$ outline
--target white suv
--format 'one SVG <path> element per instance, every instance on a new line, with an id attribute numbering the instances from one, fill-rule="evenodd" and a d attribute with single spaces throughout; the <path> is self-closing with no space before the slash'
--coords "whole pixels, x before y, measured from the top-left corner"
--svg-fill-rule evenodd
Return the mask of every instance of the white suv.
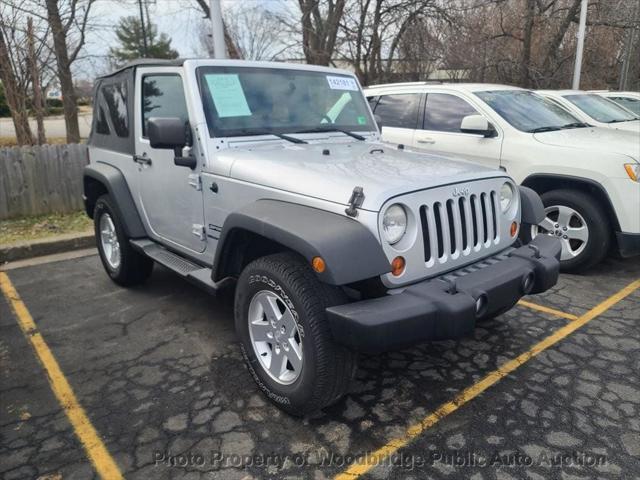
<path id="1" fill-rule="evenodd" d="M 595 128 L 573 116 L 565 110 L 531 91 L 502 85 L 409 83 L 383 85 L 367 88 L 365 92 L 376 117 L 381 121 L 383 139 L 435 152 L 461 155 L 487 166 L 504 169 L 521 184 L 532 188 L 541 194 L 548 215 L 539 228 L 534 227 L 523 235 L 535 235 L 539 230 L 563 239 L 562 266 L 565 271 L 582 270 L 603 259 L 612 243 L 623 257 L 640 254 L 640 138 L 635 133 L 603 128 Z"/>
<path id="2" fill-rule="evenodd" d="M 546 98 L 550 101 L 556 103 L 563 108 L 582 121 L 598 127 L 609 128 L 634 132 L 640 136 L 640 117 L 636 114 L 613 101 L 596 94 L 577 90 L 560 90 L 556 91 L 548 90 L 539 90 L 538 93 Z"/>

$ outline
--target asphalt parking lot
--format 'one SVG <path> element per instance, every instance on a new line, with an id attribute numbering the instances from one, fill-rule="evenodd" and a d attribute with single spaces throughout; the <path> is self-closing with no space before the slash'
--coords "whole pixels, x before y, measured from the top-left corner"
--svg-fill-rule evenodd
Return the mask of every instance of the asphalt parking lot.
<path id="1" fill-rule="evenodd" d="M 56 479 L 113 478 L 311 478 L 415 478 L 527 479 L 640 478 L 640 260 L 609 260 L 585 276 L 563 275 L 555 288 L 478 327 L 472 338 L 427 344 L 401 352 L 360 359 L 360 368 L 349 395 L 338 404 L 306 420 L 289 417 L 264 400 L 244 367 L 234 333 L 231 307 L 158 267 L 146 285 L 128 290 L 117 287 L 105 276 L 97 256 L 89 256 L 8 270 L 0 275 L 0 477 Z"/>

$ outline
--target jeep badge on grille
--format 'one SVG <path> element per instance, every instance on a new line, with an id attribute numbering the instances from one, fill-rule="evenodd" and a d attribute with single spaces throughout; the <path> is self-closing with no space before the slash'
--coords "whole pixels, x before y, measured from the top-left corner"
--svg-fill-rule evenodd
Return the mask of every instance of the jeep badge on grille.
<path id="1" fill-rule="evenodd" d="M 454 193 L 452 193 L 454 197 L 465 196 L 469 195 L 470 191 L 469 187 L 460 188 L 458 187 L 454 187 L 453 192 Z"/>

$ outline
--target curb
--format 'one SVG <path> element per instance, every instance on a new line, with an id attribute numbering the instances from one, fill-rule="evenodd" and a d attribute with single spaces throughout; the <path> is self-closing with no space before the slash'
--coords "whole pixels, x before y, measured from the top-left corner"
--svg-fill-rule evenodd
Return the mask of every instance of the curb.
<path id="1" fill-rule="evenodd" d="M 39 240 L 20 242 L 10 244 L 0 245 L 0 264 L 36 257 L 89 248 L 95 246 L 95 240 L 94 231 L 89 232 L 66 234 Z"/>

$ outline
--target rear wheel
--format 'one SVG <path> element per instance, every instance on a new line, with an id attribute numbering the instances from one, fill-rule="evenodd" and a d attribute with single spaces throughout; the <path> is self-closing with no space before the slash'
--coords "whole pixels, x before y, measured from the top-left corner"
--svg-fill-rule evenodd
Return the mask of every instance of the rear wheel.
<path id="1" fill-rule="evenodd" d="M 529 235 L 532 239 L 538 234 L 545 234 L 557 237 L 562 242 L 561 263 L 561 269 L 565 272 L 577 272 L 582 271 L 598 263 L 606 256 L 610 246 L 610 227 L 609 222 L 601 206 L 590 195 L 574 190 L 554 190 L 542 194 L 541 198 L 545 207 L 545 219 L 538 225 L 531 226 Z"/>
<path id="2" fill-rule="evenodd" d="M 299 416 L 316 411 L 335 402 L 345 394 L 355 371 L 356 357 L 354 353 L 334 342 L 326 321 L 325 308 L 346 302 L 344 294 L 339 289 L 320 282 L 303 259 L 292 253 L 282 253 L 261 258 L 248 265 L 243 271 L 238 281 L 235 300 L 235 318 L 236 330 L 241 342 L 243 356 L 250 372 L 258 386 L 273 403 L 286 412 Z"/>
<path id="3" fill-rule="evenodd" d="M 94 210 L 94 226 L 97 245 L 101 260 L 106 271 L 113 281 L 124 286 L 129 286 L 143 283 L 152 272 L 154 261 L 133 249 L 126 234 L 109 195 L 103 195 L 97 200 Z"/>

